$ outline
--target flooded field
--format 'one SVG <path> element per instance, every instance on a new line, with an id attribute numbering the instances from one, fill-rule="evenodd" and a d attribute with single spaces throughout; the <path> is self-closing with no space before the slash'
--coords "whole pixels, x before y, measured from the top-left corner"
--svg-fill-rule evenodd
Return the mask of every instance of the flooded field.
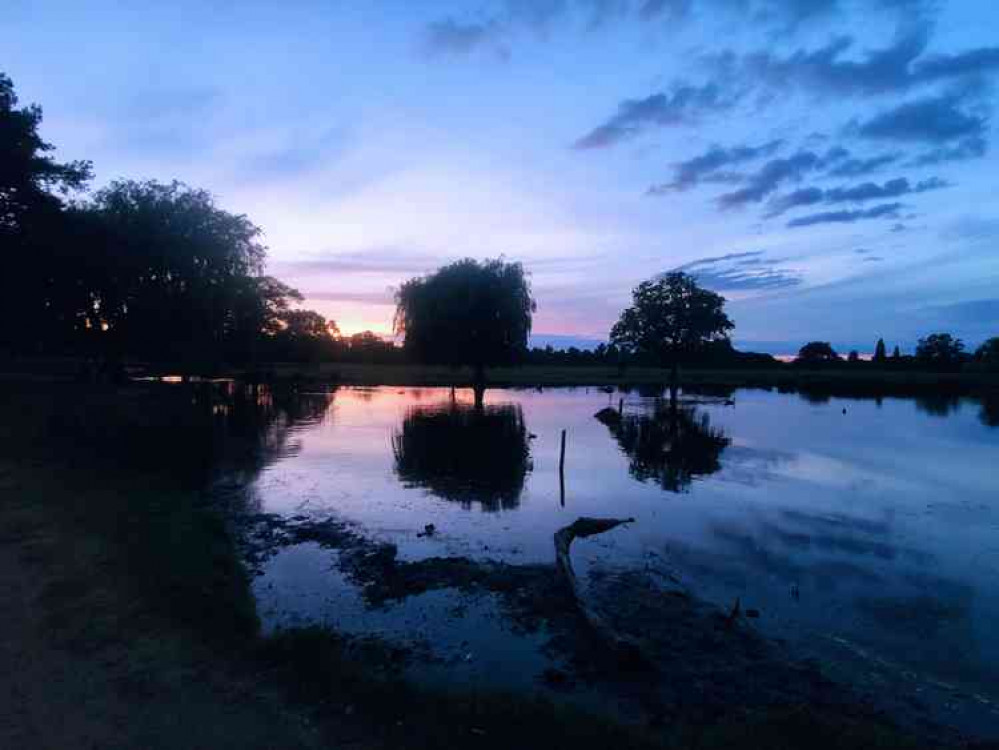
<path id="1" fill-rule="evenodd" d="M 999 416 L 995 402 L 952 398 L 844 398 L 754 390 L 684 394 L 676 411 L 658 393 L 596 389 L 488 390 L 483 410 L 474 409 L 469 392 L 446 389 L 344 388 L 279 396 L 261 392 L 239 410 L 220 402 L 217 417 L 254 436 L 256 446 L 221 472 L 212 492 L 243 518 L 259 611 L 267 629 L 315 623 L 404 645 L 416 654 L 412 670 L 421 679 L 448 683 L 563 688 L 574 681 L 570 650 L 560 648 L 558 634 L 517 601 L 517 581 L 542 582 L 554 576 L 553 533 L 582 516 L 632 518 L 634 522 L 572 545 L 573 563 L 581 581 L 607 613 L 629 609 L 623 597 L 656 599 L 680 590 L 727 614 L 736 606 L 748 629 L 780 644 L 795 658 L 817 660 L 823 671 L 872 695 L 884 693 L 972 731 L 992 733 L 999 724 L 999 641 L 993 627 L 999 619 Z M 565 475 L 559 473 L 561 431 L 566 430 Z M 647 582 L 636 589 L 620 583 L 634 572 Z"/>

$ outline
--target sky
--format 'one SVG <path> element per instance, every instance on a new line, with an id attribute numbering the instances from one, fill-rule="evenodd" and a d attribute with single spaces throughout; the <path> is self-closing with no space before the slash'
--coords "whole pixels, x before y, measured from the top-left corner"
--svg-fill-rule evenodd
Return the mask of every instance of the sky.
<path id="1" fill-rule="evenodd" d="M 43 133 L 61 159 L 92 159 L 98 187 L 119 178 L 178 180 L 211 190 L 225 209 L 246 214 L 264 230 L 271 273 L 302 290 L 306 305 L 337 321 L 342 331 L 391 333 L 394 288 L 451 260 L 502 256 L 525 265 L 537 302 L 534 342 L 567 345 L 604 341 L 636 284 L 670 270 L 683 269 L 726 297 L 738 347 L 786 355 L 813 338 L 869 353 L 878 337 L 909 352 L 922 334 L 949 330 L 973 345 L 999 332 L 999 210 L 993 118 L 999 80 L 999 7 L 994 0 L 481 0 L 450 1 L 184 0 L 156 4 L 83 0 L 5 0 L 0 22 L 0 69 L 10 75 L 22 100 L 44 107 Z"/>

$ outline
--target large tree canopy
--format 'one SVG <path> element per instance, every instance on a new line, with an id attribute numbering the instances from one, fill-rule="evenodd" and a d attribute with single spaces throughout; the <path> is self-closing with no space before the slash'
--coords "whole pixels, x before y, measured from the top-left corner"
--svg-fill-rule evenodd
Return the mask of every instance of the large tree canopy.
<path id="1" fill-rule="evenodd" d="M 0 249 L 3 272 L 0 276 L 0 316 L 4 322 L 0 336 L 0 348 L 37 348 L 40 340 L 50 338 L 67 328 L 64 296 L 69 286 L 62 271 L 72 266 L 65 254 L 67 244 L 73 236 L 63 200 L 56 193 L 65 194 L 84 187 L 92 173 L 88 162 L 59 163 L 49 155 L 54 147 L 42 139 L 38 131 L 43 111 L 36 105 L 20 107 L 11 79 L 0 72 Z"/>
<path id="2" fill-rule="evenodd" d="M 801 347 L 796 358 L 797 362 L 809 364 L 818 364 L 842 361 L 839 355 L 829 342 L 821 341 L 813 341 L 807 343 Z"/>
<path id="3" fill-rule="evenodd" d="M 728 341 L 728 332 L 735 327 L 724 311 L 725 300 L 722 296 L 700 287 L 694 278 L 683 272 L 671 272 L 656 279 L 644 282 L 634 289 L 632 306 L 626 309 L 612 329 L 610 335 L 611 343 L 628 351 L 652 355 L 665 365 L 676 365 L 683 359 L 699 351 L 712 342 Z"/>
<path id="4" fill-rule="evenodd" d="M 0 72 L 0 231 L 13 230 L 31 212 L 40 208 L 59 207 L 58 201 L 54 201 L 51 191 L 56 190 L 63 193 L 83 187 L 91 176 L 91 164 L 81 161 L 64 164 L 56 162 L 49 154 L 55 147 L 41 139 L 38 131 L 42 118 L 42 109 L 36 105 L 18 108 L 18 100 L 11 78 Z"/>
<path id="5" fill-rule="evenodd" d="M 918 340 L 915 356 L 921 363 L 936 366 L 947 366 L 956 364 L 961 361 L 964 350 L 964 344 L 960 338 L 954 338 L 950 333 L 934 333 Z"/>
<path id="6" fill-rule="evenodd" d="M 533 314 L 536 308 L 525 272 L 519 263 L 507 263 L 500 259 L 483 261 L 465 259 L 446 266 L 429 275 L 412 279 L 403 284 L 396 295 L 397 307 L 395 319 L 396 332 L 403 335 L 406 352 L 421 362 L 454 366 L 472 366 L 481 372 L 483 367 L 511 364 L 520 360 L 526 352 Z"/>

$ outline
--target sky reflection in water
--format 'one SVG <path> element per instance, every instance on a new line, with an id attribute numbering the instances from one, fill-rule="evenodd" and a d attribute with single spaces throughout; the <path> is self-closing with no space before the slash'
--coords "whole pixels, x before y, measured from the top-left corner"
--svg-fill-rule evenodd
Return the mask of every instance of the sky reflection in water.
<path id="1" fill-rule="evenodd" d="M 596 389 L 490 390 L 483 413 L 476 413 L 461 390 L 453 402 L 448 389 L 339 388 L 332 396 L 303 396 L 298 420 L 284 417 L 282 439 L 249 488 L 254 504 L 265 512 L 337 517 L 355 522 L 371 537 L 396 543 L 403 560 L 450 555 L 523 563 L 551 561 L 553 532 L 579 516 L 633 516 L 637 523 L 573 548 L 580 573 L 594 566 L 643 566 L 676 573 L 696 593 L 725 606 L 740 596 L 743 606 L 761 610 L 760 629 L 804 647 L 820 638 L 837 637 L 940 680 L 955 681 L 989 692 L 999 681 L 999 645 L 991 627 L 999 617 L 999 496 L 993 466 L 999 441 L 994 405 L 959 399 L 844 399 L 744 390 L 733 393 L 734 406 L 705 396 L 673 417 L 659 399 L 634 393 L 608 395 Z M 316 598 L 333 585 L 327 572 L 288 573 L 316 568 L 286 561 L 267 579 L 269 610 L 319 618 Z M 560 430 L 568 430 L 565 508 L 560 505 L 558 462 Z M 600 408 L 617 409 L 624 398 L 620 419 L 601 422 L 593 417 Z M 324 619 L 337 618 L 336 605 L 325 600 Z M 275 587 L 296 588 L 296 596 L 275 595 Z M 434 537 L 417 536 L 427 524 L 435 524 Z"/>

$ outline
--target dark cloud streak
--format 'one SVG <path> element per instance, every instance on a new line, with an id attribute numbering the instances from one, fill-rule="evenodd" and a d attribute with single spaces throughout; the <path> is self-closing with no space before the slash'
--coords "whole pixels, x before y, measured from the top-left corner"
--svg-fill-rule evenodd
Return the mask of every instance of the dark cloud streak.
<path id="1" fill-rule="evenodd" d="M 900 203 L 891 203 L 877 206 L 864 210 L 848 210 L 819 213 L 805 216 L 789 221 L 786 226 L 790 228 L 801 228 L 826 223 L 852 223 L 863 220 L 882 218 L 897 218 L 904 206 Z"/>
<path id="2" fill-rule="evenodd" d="M 610 147 L 635 136 L 643 130 L 652 127 L 665 127 L 696 123 L 704 114 L 728 110 L 736 104 L 738 96 L 724 92 L 720 85 L 709 83 L 702 86 L 690 85 L 677 85 L 668 93 L 657 93 L 642 99 L 631 99 L 622 101 L 615 115 L 576 142 L 573 147 L 580 150 Z"/>
<path id="3" fill-rule="evenodd" d="M 912 185 L 907 178 L 896 178 L 880 185 L 871 181 L 848 187 L 842 187 L 823 190 L 817 187 L 805 188 L 771 200 L 766 218 L 772 218 L 794 208 L 820 204 L 831 205 L 839 203 L 859 203 L 875 200 L 884 200 L 941 189 L 950 186 L 947 182 L 935 176 Z"/>
<path id="4" fill-rule="evenodd" d="M 654 186 L 649 189 L 649 194 L 659 194 L 690 189 L 706 179 L 717 177 L 732 179 L 740 179 L 731 172 L 719 172 L 722 168 L 744 163 L 760 158 L 765 158 L 774 154 L 783 144 L 783 140 L 774 140 L 759 146 L 739 146 L 728 148 L 714 146 L 705 153 L 674 165 L 674 178 L 672 182 Z"/>

